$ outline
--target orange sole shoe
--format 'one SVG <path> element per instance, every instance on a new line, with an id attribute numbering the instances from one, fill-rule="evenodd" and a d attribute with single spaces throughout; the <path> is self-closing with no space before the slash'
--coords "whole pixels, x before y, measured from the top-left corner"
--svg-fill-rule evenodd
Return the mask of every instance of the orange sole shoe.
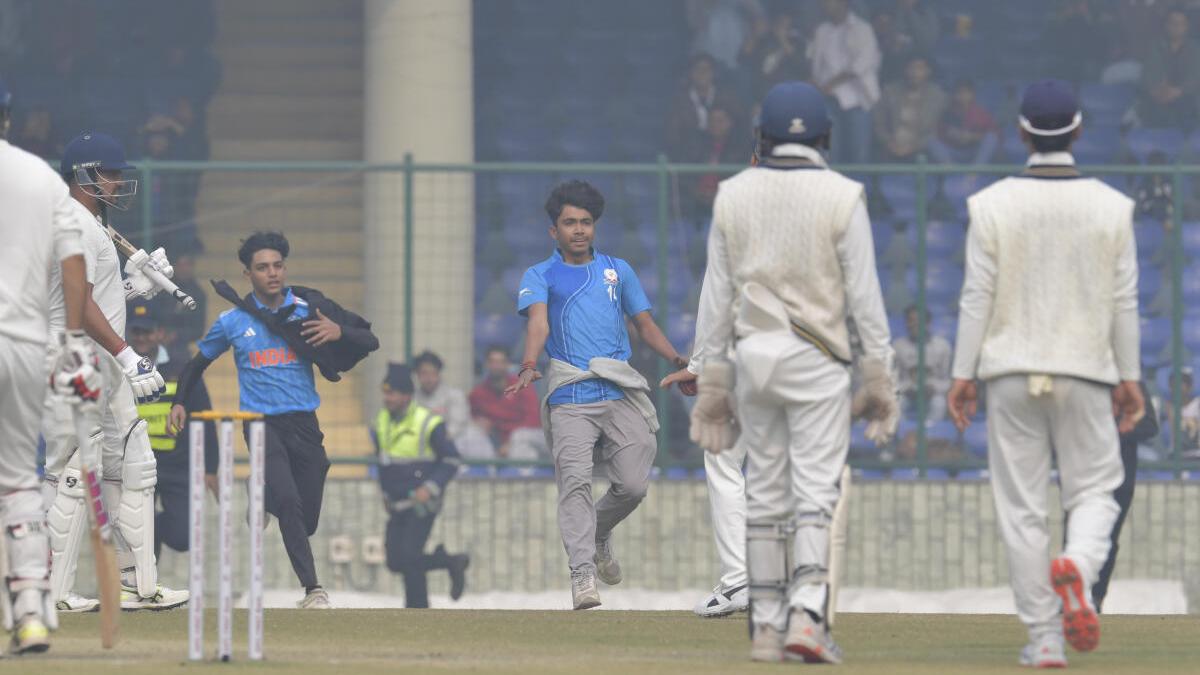
<path id="1" fill-rule="evenodd" d="M 1065 640 L 1077 651 L 1084 652 L 1093 650 L 1098 646 L 1100 632 L 1098 616 L 1087 602 L 1082 578 L 1074 562 L 1064 556 L 1053 560 L 1051 565 L 1050 578 L 1053 588 L 1062 600 L 1062 619 Z"/>

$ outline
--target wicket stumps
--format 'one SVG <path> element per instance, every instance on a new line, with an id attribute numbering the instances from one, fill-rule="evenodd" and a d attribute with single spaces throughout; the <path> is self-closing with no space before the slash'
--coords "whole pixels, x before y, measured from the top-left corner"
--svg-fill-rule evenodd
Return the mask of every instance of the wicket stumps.
<path id="1" fill-rule="evenodd" d="M 218 639 L 217 658 L 222 661 L 230 661 L 233 653 L 233 519 L 232 515 L 234 458 L 234 420 L 248 422 L 250 465 L 249 490 L 249 589 L 247 597 L 248 619 L 248 658 L 255 661 L 263 659 L 263 549 L 265 453 L 265 424 L 260 413 L 204 411 L 190 414 L 190 444 L 189 497 L 190 509 L 189 584 L 189 660 L 204 659 L 205 511 L 205 421 L 218 422 L 219 459 L 218 468 Z"/>

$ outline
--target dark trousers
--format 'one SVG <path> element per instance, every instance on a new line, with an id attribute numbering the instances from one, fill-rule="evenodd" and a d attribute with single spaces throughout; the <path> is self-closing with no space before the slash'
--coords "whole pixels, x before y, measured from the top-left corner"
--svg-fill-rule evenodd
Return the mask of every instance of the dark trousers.
<path id="1" fill-rule="evenodd" d="M 426 573 L 431 570 L 449 568 L 450 557 L 440 545 L 434 554 L 426 554 L 424 550 L 435 521 L 435 514 L 419 516 L 410 509 L 392 514 L 387 524 L 385 541 L 387 564 L 391 572 L 403 574 L 405 589 L 405 605 L 409 608 L 429 608 Z"/>
<path id="2" fill-rule="evenodd" d="M 1125 471 L 1125 479 L 1114 493 L 1114 497 L 1120 508 L 1120 512 L 1114 524 L 1111 536 L 1111 547 L 1107 558 L 1099 573 L 1098 579 L 1092 590 L 1094 606 L 1099 612 L 1105 598 L 1114 568 L 1119 546 L 1118 542 L 1123 524 L 1131 506 L 1135 487 L 1138 461 L 1137 442 L 1123 442 L 1121 444 L 1121 456 Z"/>
<path id="3" fill-rule="evenodd" d="M 315 414 L 310 412 L 265 416 L 265 510 L 277 518 L 283 542 L 293 568 L 302 586 L 308 589 L 318 585 L 315 563 L 309 539 L 317 530 L 322 503 L 324 483 L 330 466 L 323 444 L 323 436 Z M 248 424 L 243 430 L 248 442 L 249 429 Z"/>
<path id="4" fill-rule="evenodd" d="M 160 469 L 156 491 L 157 500 L 162 509 L 155 514 L 154 547 L 156 559 L 161 555 L 161 549 L 164 544 L 176 552 L 185 552 L 189 550 L 190 539 L 189 522 L 189 485 L 187 479 L 169 475 L 164 476 Z"/>

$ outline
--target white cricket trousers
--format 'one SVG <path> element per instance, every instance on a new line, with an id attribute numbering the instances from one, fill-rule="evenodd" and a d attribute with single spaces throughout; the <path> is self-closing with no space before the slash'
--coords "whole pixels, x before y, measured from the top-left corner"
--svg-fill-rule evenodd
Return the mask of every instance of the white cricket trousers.
<path id="1" fill-rule="evenodd" d="M 41 406 L 48 384 L 44 345 L 14 340 L 0 335 L 0 525 L 2 529 L 7 579 L 0 592 L 9 593 L 8 585 L 28 581 L 44 583 L 49 573 L 49 548 L 37 469 L 37 440 Z M 13 612 L 16 618 L 34 612 L 52 627 L 56 624 L 52 609 L 44 608 L 41 590 L 30 588 L 15 594 Z"/>
<path id="2" fill-rule="evenodd" d="M 1011 375 L 988 380 L 988 457 L 998 521 L 1008 551 L 1010 579 L 1018 615 L 1032 636 L 1061 631 L 1059 598 L 1053 591 L 1049 577 L 1050 536 L 1047 519 L 1047 505 L 1052 449 L 1057 457 L 1063 509 L 1070 513 L 1064 553 L 1074 561 L 1085 579 L 1085 597 L 1090 597 L 1090 586 L 1095 583 L 1109 551 L 1111 532 L 1120 509 L 1112 494 L 1123 482 L 1124 474 L 1109 386 L 1070 377 L 1053 377 L 1052 391 L 1035 397 L 1030 395 L 1027 375 Z"/>
<path id="3" fill-rule="evenodd" d="M 757 390 L 746 373 L 749 361 L 763 358 L 763 351 L 755 347 L 753 336 L 738 343 L 737 415 L 742 429 L 738 444 L 746 449 L 746 495 L 748 524 L 769 521 L 791 524 L 795 529 L 789 573 L 809 567 L 827 571 L 830 536 L 829 524 L 840 493 L 839 480 L 848 453 L 850 437 L 850 375 L 848 369 L 798 338 L 772 357 L 777 358 L 769 379 Z M 782 631 L 787 629 L 789 610 L 806 609 L 824 617 L 827 587 L 824 581 L 798 584 L 793 576 L 788 591 L 768 600 L 752 595 L 751 620 L 755 625 L 766 624 Z M 780 567 L 781 560 L 755 560 L 755 548 L 748 548 L 747 567 L 752 585 L 762 582 L 759 571 Z"/>
<path id="4" fill-rule="evenodd" d="M 744 443 L 737 443 L 734 447 L 719 453 L 704 452 L 704 461 L 714 535 L 720 566 L 720 577 L 716 592 L 725 593 L 743 587 L 747 584 L 746 564 L 746 520 L 747 510 L 743 466 L 747 455 Z"/>

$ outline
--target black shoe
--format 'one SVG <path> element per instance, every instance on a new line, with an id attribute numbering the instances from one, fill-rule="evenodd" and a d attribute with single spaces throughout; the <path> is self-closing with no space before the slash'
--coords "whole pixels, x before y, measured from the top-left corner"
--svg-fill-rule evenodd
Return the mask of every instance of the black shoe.
<path id="1" fill-rule="evenodd" d="M 451 585 L 450 590 L 450 596 L 452 600 L 457 601 L 462 595 L 465 589 L 465 572 L 470 562 L 470 556 L 466 554 L 451 555 L 447 568 L 450 576 Z"/>

